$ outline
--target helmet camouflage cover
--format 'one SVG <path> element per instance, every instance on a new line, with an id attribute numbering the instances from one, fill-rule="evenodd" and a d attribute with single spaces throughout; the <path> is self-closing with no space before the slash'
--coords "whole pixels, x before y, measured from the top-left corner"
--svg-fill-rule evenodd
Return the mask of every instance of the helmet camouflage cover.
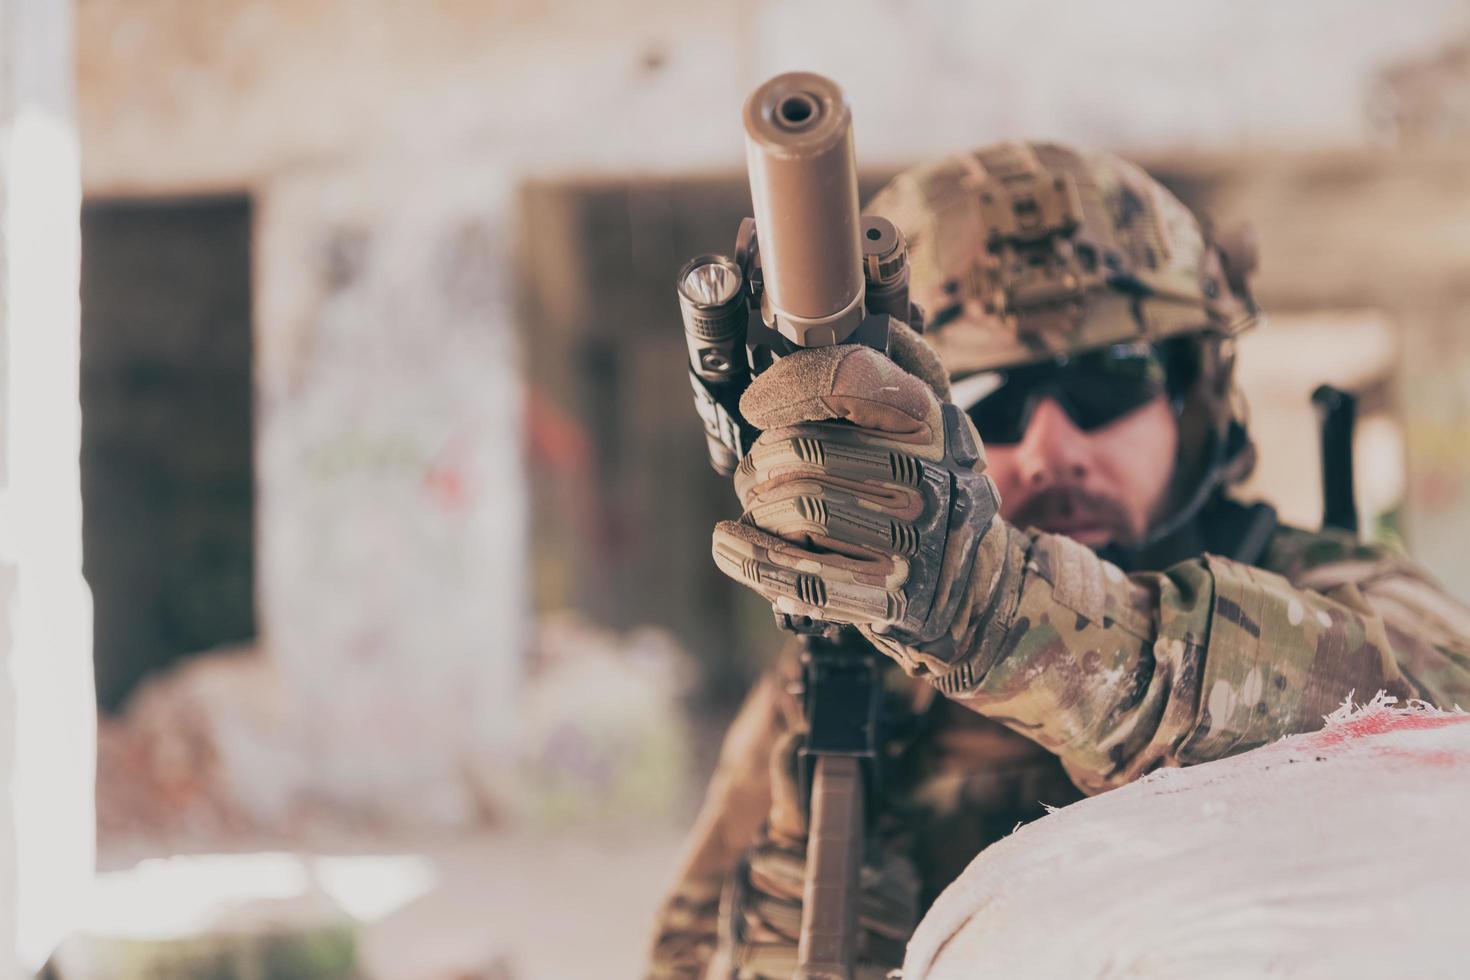
<path id="1" fill-rule="evenodd" d="M 1250 324 L 1254 314 L 1241 275 L 1230 281 L 1221 250 L 1206 239 L 1197 220 L 1169 191 L 1135 165 L 1106 153 L 1087 154 L 1053 143 L 1003 143 L 904 171 L 879 192 L 864 211 L 891 219 L 908 238 L 912 296 L 937 326 L 930 338 L 953 376 L 1011 366 L 1110 343 L 1205 332 L 1233 335 Z"/>
<path id="2" fill-rule="evenodd" d="M 1255 257 L 1244 243 L 1227 252 L 1208 236 L 1197 219 L 1173 194 L 1137 166 L 1108 153 L 1084 153 L 1053 142 L 1000 143 L 907 170 L 892 180 L 863 210 L 893 220 L 908 240 L 912 299 L 926 311 L 926 335 L 953 378 L 1037 362 L 1109 344 L 1193 336 L 1199 339 L 1197 379 L 1181 406 L 1181 446 L 1221 445 L 1232 422 L 1240 423 L 1232 396 L 1233 337 L 1258 319 L 1246 282 Z M 1239 480 L 1253 457 L 1246 445 L 1230 477 Z M 1204 461 L 1185 458 L 1186 471 Z"/>

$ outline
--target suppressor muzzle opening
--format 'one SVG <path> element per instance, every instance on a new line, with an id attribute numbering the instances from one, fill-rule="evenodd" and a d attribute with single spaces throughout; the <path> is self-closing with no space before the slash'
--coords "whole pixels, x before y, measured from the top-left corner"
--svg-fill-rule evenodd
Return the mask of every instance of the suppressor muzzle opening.
<path id="1" fill-rule="evenodd" d="M 794 132 L 798 132 L 813 128 L 820 122 L 822 114 L 821 101 L 811 94 L 804 92 L 800 92 L 788 96 L 780 101 L 773 115 L 773 121 L 782 128 Z"/>

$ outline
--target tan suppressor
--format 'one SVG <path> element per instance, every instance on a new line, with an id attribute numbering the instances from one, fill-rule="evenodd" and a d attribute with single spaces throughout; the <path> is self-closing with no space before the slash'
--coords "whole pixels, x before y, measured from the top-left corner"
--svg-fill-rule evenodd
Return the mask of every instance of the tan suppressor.
<path id="1" fill-rule="evenodd" d="M 799 347 L 827 346 L 845 341 L 864 319 L 864 283 L 857 178 L 849 109 L 839 86 L 821 75 L 797 72 L 779 75 L 760 86 L 745 102 L 744 113 L 748 170 L 763 277 L 762 316 L 766 324 Z"/>

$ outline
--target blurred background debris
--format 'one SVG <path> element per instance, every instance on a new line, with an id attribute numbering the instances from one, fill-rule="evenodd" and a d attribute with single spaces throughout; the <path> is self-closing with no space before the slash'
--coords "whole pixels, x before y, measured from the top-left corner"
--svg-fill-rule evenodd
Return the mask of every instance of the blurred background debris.
<path id="1" fill-rule="evenodd" d="M 1389 9 L 1367 0 L 1064 3 L 1043 18 L 1019 3 L 755 2 L 700 10 L 663 0 L 625 4 L 356 0 L 0 0 L 0 132 L 10 150 L 0 168 L 0 365 L 0 661 L 0 777 L 0 961 L 37 969 L 64 935 L 72 937 L 52 967 L 66 978 L 107 977 L 144 942 L 151 977 L 202 972 L 388 978 L 637 976 L 649 920 L 731 712 L 778 642 L 765 607 L 721 578 L 708 558 L 708 528 L 735 505 L 728 486 L 710 472 L 685 383 L 671 276 L 688 254 L 724 250 L 748 210 L 738 107 L 756 83 L 792 67 L 830 74 L 850 96 L 865 194 L 910 162 L 1006 137 L 1056 137 L 1132 156 L 1223 229 L 1251 221 L 1263 256 L 1257 291 L 1271 322 L 1241 343 L 1241 375 L 1263 443 L 1252 492 L 1277 499 L 1289 521 L 1320 522 L 1310 390 L 1326 380 L 1360 395 L 1358 506 L 1367 533 L 1401 539 L 1457 593 L 1470 595 L 1470 441 L 1470 11 L 1461 0 L 1418 0 Z M 262 973 L 234 943 L 243 934 L 312 966 Z M 201 881 L 221 890 L 163 940 L 168 895 L 200 894 Z M 117 908 L 156 910 L 160 919 L 103 915 L 79 897 L 94 888 Z M 370 884 L 329 885 L 334 860 Z"/>

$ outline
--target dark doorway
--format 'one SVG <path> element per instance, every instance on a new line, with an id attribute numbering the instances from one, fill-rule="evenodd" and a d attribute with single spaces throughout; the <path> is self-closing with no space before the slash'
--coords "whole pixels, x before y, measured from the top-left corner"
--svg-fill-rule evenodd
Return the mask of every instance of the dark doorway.
<path id="1" fill-rule="evenodd" d="M 721 575 L 708 555 L 713 523 L 739 513 L 731 483 L 712 472 L 684 370 L 687 354 L 674 288 L 675 273 L 686 259 L 701 252 L 730 252 L 739 222 L 751 209 L 747 180 L 741 173 L 677 179 L 542 182 L 526 186 L 522 198 L 522 315 L 527 385 L 535 597 L 539 611 L 574 608 L 613 628 L 658 624 L 671 630 L 698 661 L 711 707 L 732 708 L 750 679 L 783 642 L 766 603 Z M 881 186 L 889 174 L 869 174 L 861 181 L 864 198 Z"/>
<path id="2" fill-rule="evenodd" d="M 255 637 L 251 350 L 251 206 L 247 197 L 86 202 L 82 212 L 81 345 L 83 568 L 94 597 L 94 654 L 99 707 L 117 710 L 142 678 L 188 655 Z"/>

